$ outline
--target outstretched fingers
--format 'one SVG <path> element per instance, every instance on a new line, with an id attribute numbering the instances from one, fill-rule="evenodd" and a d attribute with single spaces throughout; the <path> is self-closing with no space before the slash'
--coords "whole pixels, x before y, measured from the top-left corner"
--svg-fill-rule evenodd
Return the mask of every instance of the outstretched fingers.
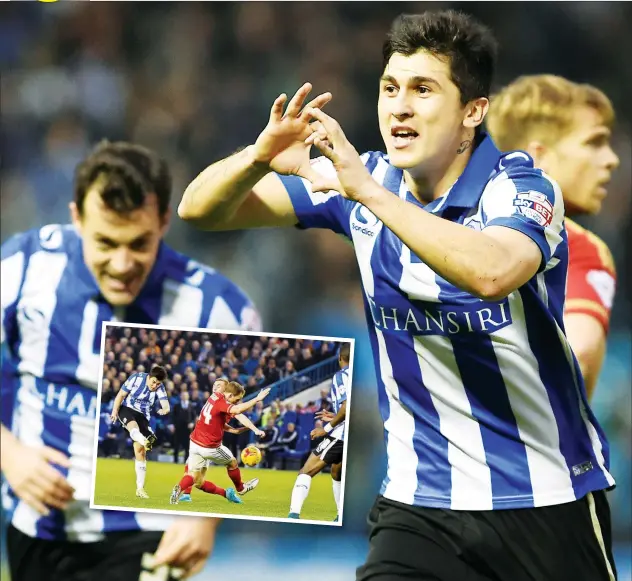
<path id="1" fill-rule="evenodd" d="M 322 109 L 326 104 L 330 102 L 332 98 L 332 94 L 330 92 L 326 92 L 319 95 L 310 101 L 303 109 L 301 113 L 301 118 L 308 118 L 309 114 L 307 112 L 312 109 Z"/>
<path id="2" fill-rule="evenodd" d="M 303 107 L 303 104 L 307 96 L 311 92 L 312 88 L 311 83 L 304 83 L 298 90 L 292 98 L 289 103 L 285 115 L 288 116 L 297 117 Z"/>
<path id="3" fill-rule="evenodd" d="M 280 121 L 283 115 L 283 111 L 284 105 L 287 100 L 287 96 L 284 92 L 276 98 L 272 105 L 270 113 L 270 122 L 276 122 Z"/>

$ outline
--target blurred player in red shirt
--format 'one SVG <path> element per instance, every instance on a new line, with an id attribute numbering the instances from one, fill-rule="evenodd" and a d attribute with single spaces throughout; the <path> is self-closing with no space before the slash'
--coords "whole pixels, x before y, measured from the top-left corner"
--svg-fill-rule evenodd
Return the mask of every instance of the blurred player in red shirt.
<path id="1" fill-rule="evenodd" d="M 240 414 L 255 406 L 258 401 L 263 401 L 270 392 L 270 388 L 262 389 L 257 396 L 248 402 L 238 403 L 244 396 L 245 388 L 237 382 L 228 382 L 210 396 L 202 409 L 190 438 L 191 440 L 187 465 L 188 471 L 178 484 L 173 489 L 170 499 L 170 504 L 178 504 L 181 493 L 193 485 L 204 492 L 224 496 L 229 502 L 242 503 L 240 496 L 255 488 L 259 482 L 257 477 L 243 484 L 237 462 L 230 450 L 222 444 L 223 435 L 230 416 Z M 222 489 L 204 478 L 208 461 L 227 467 L 228 474 L 236 488 Z"/>
<path id="2" fill-rule="evenodd" d="M 610 144 L 614 113 L 611 102 L 603 92 L 591 85 L 575 83 L 556 75 L 537 75 L 520 77 L 500 91 L 493 99 L 487 118 L 487 127 L 500 150 L 522 149 L 532 156 L 537 167 L 541 168 L 559 184 L 564 198 L 569 249 L 569 265 L 564 319 L 566 334 L 582 370 L 588 397 L 592 396 L 604 358 L 610 314 L 616 288 L 616 274 L 611 252 L 602 240 L 568 218 L 577 215 L 599 213 L 612 172 L 620 163 Z"/>

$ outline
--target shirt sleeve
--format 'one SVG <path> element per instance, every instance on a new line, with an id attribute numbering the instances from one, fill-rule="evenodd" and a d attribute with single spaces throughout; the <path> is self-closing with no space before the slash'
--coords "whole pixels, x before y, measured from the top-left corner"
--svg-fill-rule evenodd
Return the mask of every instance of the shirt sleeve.
<path id="1" fill-rule="evenodd" d="M 508 168 L 487 186 L 481 198 L 483 229 L 490 226 L 503 226 L 519 231 L 535 242 L 541 251 L 542 259 L 539 273 L 554 266 L 560 261 L 556 253 L 563 240 L 562 235 L 564 224 L 564 209 L 562 195 L 558 185 L 541 171 L 525 166 L 519 166 L 515 168 Z M 520 154 L 527 158 L 526 154 Z"/>
<path id="2" fill-rule="evenodd" d="M 214 402 L 213 403 L 213 410 L 214 410 L 221 413 L 230 413 L 229 411 L 233 404 L 229 404 L 224 398 L 219 398 Z"/>
<path id="3" fill-rule="evenodd" d="M 167 401 L 168 399 L 167 393 L 165 387 L 161 385 L 158 390 L 158 397 L 159 401 Z"/>
<path id="4" fill-rule="evenodd" d="M 571 246 L 567 283 L 565 309 L 565 314 L 580 313 L 592 316 L 600 322 L 606 334 L 608 333 L 611 312 L 616 290 L 616 273 L 610 251 L 602 241 L 597 240 L 602 246 L 598 248 L 596 242 L 592 244 L 587 239 L 580 247 Z"/>
<path id="5" fill-rule="evenodd" d="M 121 391 L 127 392 L 128 393 L 130 392 L 133 385 L 134 381 L 138 375 L 139 374 L 132 374 L 124 383 L 121 387 Z"/>
<path id="6" fill-rule="evenodd" d="M 322 192 L 313 192 L 309 180 L 295 176 L 288 176 L 277 174 L 288 193 L 299 222 L 299 226 L 303 228 L 318 228 L 329 229 L 350 239 L 351 235 L 350 228 L 350 215 L 354 205 L 351 201 L 347 200 L 336 191 Z M 336 171 L 331 161 L 323 156 L 311 161 L 312 168 L 322 175 L 332 178 L 336 177 Z M 369 154 L 362 155 L 365 165 Z"/>

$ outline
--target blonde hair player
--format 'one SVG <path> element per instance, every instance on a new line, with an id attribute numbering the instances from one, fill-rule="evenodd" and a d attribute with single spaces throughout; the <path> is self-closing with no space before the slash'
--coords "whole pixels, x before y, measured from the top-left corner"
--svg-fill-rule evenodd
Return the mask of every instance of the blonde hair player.
<path id="1" fill-rule="evenodd" d="M 610 145 L 611 132 L 615 117 L 611 101 L 602 91 L 592 85 L 576 83 L 559 76 L 549 75 L 521 76 L 501 90 L 492 100 L 487 119 L 487 126 L 497 145 L 504 150 L 522 149 L 531 155 L 536 165 L 558 182 L 562 191 L 566 212 L 566 227 L 569 249 L 569 261 L 564 321 L 567 336 L 580 365 L 588 397 L 592 396 L 604 358 L 611 309 L 616 288 L 616 271 L 610 250 L 601 239 L 569 218 L 578 215 L 599 213 L 607 193 L 606 186 L 620 161 Z"/>

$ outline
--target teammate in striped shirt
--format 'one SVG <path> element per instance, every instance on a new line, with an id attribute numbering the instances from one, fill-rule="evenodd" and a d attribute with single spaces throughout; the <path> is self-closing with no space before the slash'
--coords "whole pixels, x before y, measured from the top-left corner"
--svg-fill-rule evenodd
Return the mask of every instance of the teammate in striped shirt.
<path id="1" fill-rule="evenodd" d="M 133 442 L 135 457 L 136 487 L 136 497 L 148 499 L 149 497 L 144 488 L 146 473 L 146 451 L 150 451 L 157 438 L 149 425 L 150 415 L 157 397 L 161 407 L 157 412 L 161 416 L 169 413 L 170 407 L 167 394 L 163 384 L 167 377 L 167 370 L 161 366 L 154 366 L 149 373 L 140 372 L 132 374 L 124 383 L 114 401 L 111 416 L 112 423 L 119 419 L 128 432 Z"/>
<path id="2" fill-rule="evenodd" d="M 143 552 L 156 552 L 157 563 L 167 563 L 194 572 L 201 569 L 210 551 L 218 521 L 207 518 L 169 518 L 161 515 L 89 509 L 102 323 L 113 320 L 173 326 L 260 330 L 259 317 L 245 293 L 221 274 L 169 248 L 162 240 L 169 225 L 171 182 L 168 166 L 154 153 L 132 143 L 100 143 L 78 168 L 71 212 L 73 225 L 50 225 L 16 235 L 3 243 L 1 267 L 1 328 L 6 357 L 2 359 L 3 420 L 0 450 L 2 472 L 11 489 L 4 497 L 11 522 L 7 537 L 9 562 L 13 581 L 41 579 L 113 577 L 122 581 L 138 581 Z"/>
<path id="3" fill-rule="evenodd" d="M 613 486 L 606 439 L 587 402 L 580 370 L 562 329 L 568 253 L 560 188 L 523 151 L 501 153 L 480 127 L 488 109 L 496 46 L 491 33 L 474 19 L 453 11 L 398 17 L 384 42 L 377 113 L 387 153 L 369 152 L 360 157 L 337 122 L 321 110 L 332 95 L 323 94 L 304 107 L 310 84 L 301 87 L 284 109 L 285 94 L 273 103 L 268 124 L 252 146 L 207 168 L 188 187 L 178 209 L 180 216 L 208 229 L 290 226 L 329 228 L 353 242 L 361 274 L 385 432 L 388 470 L 370 519 L 373 526 L 367 562 L 357 571 L 357 579 L 535 579 L 546 581 L 613 579 L 606 489 Z M 310 145 L 315 144 L 324 157 L 310 163 Z"/>
<path id="4" fill-rule="evenodd" d="M 327 412 L 320 412 L 316 414 L 321 420 L 329 422 L 322 428 L 314 428 L 310 434 L 311 439 L 323 438 L 317 447 L 309 456 L 304 465 L 299 472 L 292 493 L 288 518 L 299 519 L 303 505 L 309 494 L 312 478 L 322 471 L 326 466 L 331 466 L 333 494 L 337 509 L 337 515 L 334 521 L 338 521 L 340 513 L 341 472 L 344 448 L 344 438 L 347 402 L 347 397 L 350 389 L 349 376 L 350 346 L 347 342 L 341 346 L 338 361 L 341 368 L 333 377 L 330 395 L 333 407 L 333 413 Z"/>
<path id="5" fill-rule="evenodd" d="M 232 381 L 222 385 L 210 396 L 202 409 L 190 438 L 189 456 L 187 462 L 187 473 L 173 489 L 170 498 L 170 504 L 178 504 L 181 494 L 194 485 L 203 492 L 219 495 L 234 503 L 242 503 L 238 495 L 243 495 L 254 489 L 259 484 L 259 479 L 255 478 L 244 483 L 241 479 L 241 474 L 237 462 L 229 448 L 223 445 L 222 440 L 230 416 L 240 414 L 252 408 L 269 394 L 271 388 L 262 389 L 256 397 L 247 402 L 239 403 L 245 394 L 244 386 Z M 222 489 L 204 478 L 209 462 L 225 466 L 229 477 L 235 483 L 235 488 Z"/>
<path id="6" fill-rule="evenodd" d="M 569 216 L 598 214 L 607 193 L 606 187 L 619 163 L 618 157 L 612 149 L 610 140 L 614 117 L 613 107 L 607 96 L 595 86 L 576 83 L 562 77 L 551 75 L 522 76 L 502 89 L 493 99 L 486 125 L 501 149 L 522 149 L 532 156 L 535 164 L 557 181 L 562 190 L 567 218 L 565 222 L 569 248 L 569 261 L 564 320 L 566 334 L 580 365 L 589 399 L 593 393 L 604 358 L 610 315 L 616 287 L 616 271 L 610 250 L 601 239 L 572 220 Z"/>

